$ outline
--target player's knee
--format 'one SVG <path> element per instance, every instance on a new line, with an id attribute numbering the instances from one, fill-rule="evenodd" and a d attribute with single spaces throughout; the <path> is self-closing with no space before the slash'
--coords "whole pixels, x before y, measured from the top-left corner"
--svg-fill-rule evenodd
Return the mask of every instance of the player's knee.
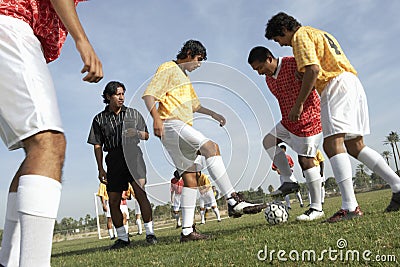
<path id="1" fill-rule="evenodd" d="M 213 156 L 220 155 L 219 145 L 212 141 L 207 141 L 205 144 L 204 143 L 200 149 L 201 154 L 207 158 Z"/>

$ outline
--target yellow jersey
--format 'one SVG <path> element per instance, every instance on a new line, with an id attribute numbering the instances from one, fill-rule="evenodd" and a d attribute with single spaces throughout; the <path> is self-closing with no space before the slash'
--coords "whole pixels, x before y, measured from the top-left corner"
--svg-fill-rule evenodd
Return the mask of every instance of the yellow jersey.
<path id="1" fill-rule="evenodd" d="M 315 157 L 314 158 L 314 162 L 315 166 L 319 166 L 321 162 L 323 162 L 325 160 L 321 151 L 318 149 Z"/>
<path id="2" fill-rule="evenodd" d="M 304 72 L 306 66 L 313 65 L 318 65 L 320 69 L 315 86 L 319 94 L 323 91 L 327 83 L 332 79 L 344 72 L 350 72 L 357 75 L 356 71 L 350 63 L 336 39 L 330 34 L 324 31 L 307 26 L 302 26 L 295 32 L 291 41 L 291 44 L 296 61 L 298 70 L 300 72 Z"/>
<path id="3" fill-rule="evenodd" d="M 158 110 L 161 119 L 165 120 L 168 119 L 178 119 L 192 126 L 193 124 L 193 113 L 197 111 L 200 107 L 200 102 L 189 78 L 178 65 L 178 64 L 173 61 L 169 61 L 164 63 L 160 66 L 144 92 L 143 97 L 149 95 L 155 97 L 156 101 L 159 103 Z"/>
<path id="4" fill-rule="evenodd" d="M 106 189 L 106 185 L 102 183 L 100 183 L 98 191 L 97 196 L 102 197 L 104 197 L 105 200 L 108 200 L 109 199 L 108 194 Z"/>

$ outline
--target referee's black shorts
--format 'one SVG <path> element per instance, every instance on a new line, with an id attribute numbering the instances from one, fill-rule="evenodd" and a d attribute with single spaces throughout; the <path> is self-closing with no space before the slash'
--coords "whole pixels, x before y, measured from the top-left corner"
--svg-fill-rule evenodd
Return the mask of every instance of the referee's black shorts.
<path id="1" fill-rule="evenodd" d="M 109 151 L 105 159 L 107 167 L 107 191 L 112 192 L 120 192 L 128 189 L 128 183 L 132 183 L 139 179 L 146 179 L 146 166 L 143 158 L 143 154 L 139 146 L 135 146 L 124 152 L 122 147 Z"/>

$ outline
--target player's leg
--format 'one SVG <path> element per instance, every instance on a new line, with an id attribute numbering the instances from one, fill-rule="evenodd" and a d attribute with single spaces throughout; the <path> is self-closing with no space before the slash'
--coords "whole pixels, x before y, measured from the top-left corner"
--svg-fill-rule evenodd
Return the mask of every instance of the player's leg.
<path id="1" fill-rule="evenodd" d="M 324 143 L 323 147 L 325 152 L 329 158 L 331 164 L 335 179 L 339 187 L 341 193 L 342 201 L 342 205 L 340 210 L 327 220 L 329 222 L 335 222 L 343 218 L 348 216 L 353 217 L 361 216 L 362 214 L 355 196 L 353 185 L 352 176 L 352 171 L 350 159 L 345 149 L 344 142 L 344 134 L 339 134 L 331 136 L 324 139 Z M 354 213 L 354 216 L 350 215 Z"/>
<path id="2" fill-rule="evenodd" d="M 288 193 L 285 197 L 285 199 L 286 205 L 288 209 L 291 209 L 290 195 Z"/>
<path id="3" fill-rule="evenodd" d="M 300 206 L 300 207 L 304 207 L 304 205 L 302 197 L 300 191 L 297 191 L 295 194 L 297 199 L 298 199 Z"/>
<path id="4" fill-rule="evenodd" d="M 220 212 L 219 211 L 215 197 L 213 190 L 209 190 L 208 192 L 207 190 L 207 196 L 206 201 L 213 211 L 216 216 L 218 222 L 221 222 Z"/>
<path id="5" fill-rule="evenodd" d="M 388 165 L 380 154 L 374 150 L 364 144 L 362 135 L 353 139 L 347 140 L 345 142 L 346 147 L 349 154 L 364 164 L 372 171 L 381 177 L 389 184 L 391 188 L 393 193 L 391 201 L 389 206 L 384 210 L 388 212 L 395 211 L 400 211 L 400 178 Z"/>
<path id="6" fill-rule="evenodd" d="M 116 242 L 111 248 L 112 249 L 116 248 L 114 249 L 120 248 L 119 244 L 127 246 L 130 243 L 128 235 L 124 226 L 123 219 L 123 215 L 120 208 L 121 199 L 122 191 L 125 189 L 121 189 L 121 191 L 108 191 L 109 201 L 111 216 L 113 224 L 116 229 L 117 235 L 118 238 Z M 112 189 L 108 187 L 108 190 L 115 190 L 113 189 Z M 118 240 L 122 240 L 124 242 L 122 242 Z"/>
<path id="7" fill-rule="evenodd" d="M 230 217 L 239 217 L 243 214 L 252 214 L 260 212 L 266 206 L 263 204 L 253 204 L 245 201 L 241 195 L 237 194 L 234 189 L 232 185 L 228 175 L 219 150 L 219 146 L 215 143 L 209 140 L 202 144 L 200 148 L 200 154 L 206 158 L 206 163 L 207 169 L 211 177 L 215 182 L 220 189 L 222 194 L 226 199 L 228 203 L 228 213 Z"/>
<path id="8" fill-rule="evenodd" d="M 175 192 L 173 201 L 173 211 L 174 217 L 176 221 L 176 228 L 180 228 L 182 226 L 180 217 L 179 212 L 181 205 L 181 194 L 176 194 Z"/>
<path id="9" fill-rule="evenodd" d="M 199 202 L 200 212 L 201 220 L 201 224 L 205 224 L 206 220 L 205 219 L 205 213 L 206 213 L 204 197 L 201 193 L 200 195 Z"/>
<path id="10" fill-rule="evenodd" d="M 137 228 L 137 234 L 140 235 L 141 235 L 143 230 L 142 231 L 141 214 L 140 206 L 135 197 L 134 199 L 135 215 L 135 221 Z"/>

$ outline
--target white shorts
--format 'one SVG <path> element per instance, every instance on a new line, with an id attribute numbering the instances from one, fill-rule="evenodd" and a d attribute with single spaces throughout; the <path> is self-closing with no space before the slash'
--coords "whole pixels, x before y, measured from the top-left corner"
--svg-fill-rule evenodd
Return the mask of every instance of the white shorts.
<path id="1" fill-rule="evenodd" d="M 178 211 L 180 210 L 181 200 L 181 194 L 174 194 L 173 203 L 173 211 Z"/>
<path id="2" fill-rule="evenodd" d="M 199 203 L 200 208 L 207 208 L 216 207 L 217 205 L 216 200 L 214 194 L 212 190 L 210 190 L 203 194 L 200 194 Z"/>
<path id="3" fill-rule="evenodd" d="M 357 76 L 348 72 L 344 72 L 330 81 L 322 92 L 321 97 L 321 118 L 324 138 L 337 134 L 345 133 L 345 140 L 354 138 L 358 136 L 363 136 L 370 133 L 369 124 L 369 120 L 367 100 L 363 87 Z"/>
<path id="4" fill-rule="evenodd" d="M 127 205 L 120 205 L 120 209 L 123 214 L 125 213 L 126 214 L 126 218 L 129 219 L 129 210 Z"/>
<path id="5" fill-rule="evenodd" d="M 109 201 L 107 200 L 105 200 L 107 208 L 106 216 L 107 218 L 111 218 L 111 214 L 109 205 Z"/>
<path id="6" fill-rule="evenodd" d="M 308 157 L 315 157 L 319 146 L 320 146 L 322 139 L 322 133 L 315 135 L 307 137 L 300 137 L 294 134 L 289 131 L 279 122 L 269 133 L 274 136 L 279 139 L 280 139 L 293 149 L 298 155 Z"/>
<path id="7" fill-rule="evenodd" d="M 135 199 L 133 199 L 134 201 L 135 214 L 138 215 L 136 214 L 141 214 L 140 206 L 137 200 Z"/>
<path id="8" fill-rule="evenodd" d="M 203 134 L 195 129 L 191 126 L 179 120 L 164 120 L 164 135 L 161 141 L 168 152 L 175 166 L 181 175 L 184 171 L 193 172 L 198 171 L 194 163 L 197 157 L 197 153 L 201 146 L 211 139 L 206 138 Z"/>
<path id="9" fill-rule="evenodd" d="M 2 15 L 0 15 L 0 128 L 0 135 L 3 141 L 10 150 L 21 148 L 23 145 L 21 141 L 42 131 L 49 130 L 53 130 L 63 132 L 54 85 L 47 65 L 41 49 L 41 45 L 39 41 L 28 24 L 18 19 Z"/>

